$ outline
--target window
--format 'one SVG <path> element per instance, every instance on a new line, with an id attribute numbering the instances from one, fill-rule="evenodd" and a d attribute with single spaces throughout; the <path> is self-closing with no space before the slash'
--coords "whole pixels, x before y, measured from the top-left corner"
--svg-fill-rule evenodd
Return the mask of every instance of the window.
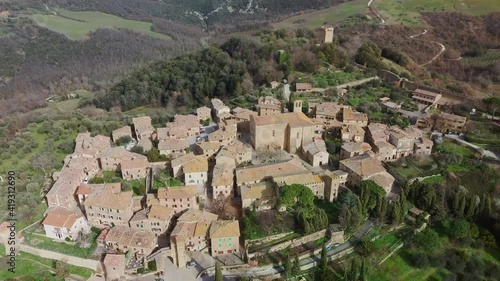
<path id="1" fill-rule="evenodd" d="M 275 130 L 272 131 L 272 136 L 275 137 Z"/>
<path id="2" fill-rule="evenodd" d="M 233 240 L 231 239 L 233 238 L 229 238 L 229 241 Z"/>
<path id="3" fill-rule="evenodd" d="M 219 244 L 219 247 L 222 247 L 222 244 Z"/>
<path id="4" fill-rule="evenodd" d="M 229 247 L 232 247 L 232 243 L 229 243 Z"/>

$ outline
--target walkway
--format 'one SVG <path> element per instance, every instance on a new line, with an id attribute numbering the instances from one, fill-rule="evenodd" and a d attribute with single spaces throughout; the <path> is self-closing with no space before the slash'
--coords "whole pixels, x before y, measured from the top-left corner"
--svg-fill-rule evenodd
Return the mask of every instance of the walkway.
<path id="1" fill-rule="evenodd" d="M 45 258 L 56 260 L 63 260 L 67 263 L 73 265 L 90 269 L 96 271 L 99 266 L 100 268 L 100 262 L 96 260 L 89 259 L 85 259 L 68 255 L 46 250 L 34 248 L 25 244 L 20 244 L 20 250 L 40 257 Z"/>
<path id="2" fill-rule="evenodd" d="M 468 142 L 464 140 L 460 139 L 458 135 L 446 134 L 445 133 L 445 137 L 452 139 L 460 143 L 468 146 L 478 151 L 482 151 L 482 155 L 485 156 L 492 158 L 498 161 L 500 158 L 495 152 L 489 150 L 485 150 L 478 146 L 474 144 Z"/>

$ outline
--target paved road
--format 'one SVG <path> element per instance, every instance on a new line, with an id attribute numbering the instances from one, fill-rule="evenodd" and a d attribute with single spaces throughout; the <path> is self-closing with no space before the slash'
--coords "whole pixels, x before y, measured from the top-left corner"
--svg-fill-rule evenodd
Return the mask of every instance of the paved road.
<path id="1" fill-rule="evenodd" d="M 290 84 L 286 83 L 288 84 L 284 84 L 284 96 L 286 101 L 288 102 L 290 98 L 291 91 L 290 90 Z"/>
<path id="2" fill-rule="evenodd" d="M 485 150 L 480 147 L 476 145 L 461 139 L 460 139 L 458 135 L 446 134 L 445 133 L 445 137 L 449 138 L 475 149 L 479 151 L 482 151 L 483 155 L 494 159 L 496 160 L 500 160 L 500 156 L 496 154 L 496 153 L 489 150 Z"/>

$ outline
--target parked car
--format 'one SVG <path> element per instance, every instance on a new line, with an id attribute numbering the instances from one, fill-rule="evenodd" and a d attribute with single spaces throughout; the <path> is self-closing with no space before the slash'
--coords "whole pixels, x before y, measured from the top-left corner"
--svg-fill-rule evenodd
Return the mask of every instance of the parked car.
<path id="1" fill-rule="evenodd" d="M 195 267 L 196 266 L 196 262 L 195 261 L 191 261 L 187 263 L 186 268 L 190 269 Z"/>
<path id="2" fill-rule="evenodd" d="M 86 177 L 83 182 L 84 184 L 88 184 L 90 179 L 88 178 L 90 177 Z"/>
<path id="3" fill-rule="evenodd" d="M 335 243 L 334 242 L 333 247 L 337 247 L 341 244 L 339 243 Z"/>

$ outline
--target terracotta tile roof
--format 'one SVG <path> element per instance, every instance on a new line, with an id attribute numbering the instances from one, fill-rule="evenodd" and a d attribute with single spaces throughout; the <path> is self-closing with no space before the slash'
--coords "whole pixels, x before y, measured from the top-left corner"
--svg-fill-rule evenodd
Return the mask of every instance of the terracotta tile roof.
<path id="1" fill-rule="evenodd" d="M 179 222 L 196 222 L 201 221 L 210 222 L 218 219 L 218 215 L 208 212 L 204 210 L 189 209 L 181 215 L 178 219 Z"/>
<path id="2" fill-rule="evenodd" d="M 206 222 L 197 222 L 194 231 L 193 236 L 196 237 L 206 237 L 207 235 L 208 230 L 210 226 L 210 224 Z"/>
<path id="3" fill-rule="evenodd" d="M 198 155 L 194 160 L 187 163 L 183 165 L 183 172 L 185 173 L 204 172 L 208 172 L 208 163 L 207 158 L 203 155 Z"/>
<path id="4" fill-rule="evenodd" d="M 221 144 L 218 142 L 203 142 L 199 144 L 196 145 L 205 152 L 210 151 L 215 151 L 220 149 L 221 148 Z"/>
<path id="5" fill-rule="evenodd" d="M 169 138 L 169 128 L 165 127 L 161 127 L 163 128 L 157 128 L 157 139 L 159 140 L 163 140 Z"/>
<path id="6" fill-rule="evenodd" d="M 134 158 L 141 159 L 147 159 L 147 157 L 146 156 L 128 151 L 123 147 L 121 146 L 117 146 L 119 147 L 112 147 L 108 149 L 100 154 L 100 158 L 118 158 L 123 160 L 128 159 L 136 159 Z"/>
<path id="7" fill-rule="evenodd" d="M 56 207 L 48 210 L 44 219 L 42 222 L 43 225 L 47 225 L 52 226 L 63 228 L 63 227 L 67 228 L 71 228 L 73 226 L 77 219 L 84 217 L 81 213 L 74 212 L 62 207 Z"/>
<path id="8" fill-rule="evenodd" d="M 421 89 L 417 89 L 413 92 L 415 93 L 428 96 L 434 98 L 435 98 L 441 95 L 441 94 Z"/>
<path id="9" fill-rule="evenodd" d="M 253 199 L 257 199 L 273 197 L 277 196 L 275 188 L 273 183 L 269 182 L 264 182 L 251 185 L 246 185 L 241 187 L 241 194 L 242 200 Z"/>
<path id="10" fill-rule="evenodd" d="M 366 178 L 376 174 L 381 173 L 386 171 L 381 162 L 374 158 L 367 155 L 356 156 L 351 158 L 345 159 L 340 161 L 340 163 L 347 167 L 349 170 L 363 178 Z"/>
<path id="11" fill-rule="evenodd" d="M 191 161 L 195 161 L 193 160 L 196 159 L 197 155 L 196 157 L 193 153 L 188 153 L 172 160 L 171 161 L 171 165 L 173 168 L 176 167 L 183 165 Z"/>
<path id="12" fill-rule="evenodd" d="M 395 180 L 395 178 L 387 172 L 385 170 L 384 172 L 374 175 L 368 178 L 369 180 L 373 180 L 376 183 L 382 187 L 387 190 L 390 190 Z"/>
<path id="13" fill-rule="evenodd" d="M 273 180 L 278 184 L 284 184 L 288 185 L 295 184 L 299 184 L 306 185 L 319 183 L 323 182 L 320 176 L 319 175 L 315 175 L 310 172 L 305 172 L 303 173 L 291 174 L 273 177 Z"/>
<path id="14" fill-rule="evenodd" d="M 134 158 L 136 159 L 126 160 L 121 163 L 121 170 L 124 171 L 131 169 L 136 169 L 145 168 L 147 167 L 149 162 L 148 161 L 146 158 Z"/>
<path id="15" fill-rule="evenodd" d="M 262 126 L 280 124 L 288 124 L 292 127 L 301 127 L 314 126 L 314 124 L 304 113 L 300 112 L 294 112 L 290 113 L 285 113 L 273 115 L 263 116 L 251 116 L 254 118 L 256 126 Z"/>
<path id="16" fill-rule="evenodd" d="M 240 231 L 239 224 L 238 220 L 222 220 L 218 221 L 214 221 L 211 223 L 210 230 L 210 237 L 211 239 L 216 238 L 237 237 L 241 236 L 240 235 Z"/>
<path id="17" fill-rule="evenodd" d="M 350 108 L 344 108 L 343 111 L 343 120 L 344 122 L 349 121 L 368 121 L 368 117 L 367 114 L 354 111 Z"/>
<path id="18" fill-rule="evenodd" d="M 211 102 L 213 108 L 218 111 L 224 108 L 228 108 L 227 107 L 220 99 L 212 99 Z"/>
<path id="19" fill-rule="evenodd" d="M 396 147 L 390 143 L 384 140 L 379 140 L 374 143 L 374 146 L 378 148 L 379 150 L 383 148 L 396 149 Z"/>
<path id="20" fill-rule="evenodd" d="M 80 166 L 79 168 L 73 167 L 64 167 L 58 174 L 59 177 L 47 194 L 47 197 L 56 195 L 62 197 L 67 198 L 71 198 L 78 187 L 86 177 L 84 170 Z"/>
<path id="21" fill-rule="evenodd" d="M 309 153 L 312 155 L 314 155 L 320 152 L 325 152 L 327 151 L 326 147 L 326 143 L 321 139 L 322 140 L 317 140 L 309 143 L 303 146 L 303 150 L 307 153 Z"/>
<path id="22" fill-rule="evenodd" d="M 141 138 L 137 143 L 136 145 L 141 147 L 143 148 L 145 152 L 150 150 L 153 146 L 153 145 L 152 141 L 148 138 Z"/>
<path id="23" fill-rule="evenodd" d="M 291 161 L 274 164 L 244 168 L 237 169 L 236 172 L 237 184 L 241 185 L 246 183 L 257 182 L 261 181 L 272 176 L 277 176 L 292 173 L 298 173 L 303 172 L 308 170 L 300 162 L 292 160 Z"/>
<path id="24" fill-rule="evenodd" d="M 125 247 L 129 248 L 134 247 L 139 248 L 154 249 L 157 240 L 154 233 L 137 230 L 127 227 L 120 226 L 116 226 L 111 228 L 104 239 L 106 242 L 117 243 L 121 249 Z"/>
<path id="25" fill-rule="evenodd" d="M 126 261 L 125 255 L 123 254 L 106 254 L 106 255 L 103 262 L 105 266 L 105 267 L 112 268 L 116 268 L 125 267 Z"/>
<path id="26" fill-rule="evenodd" d="M 386 131 L 388 128 L 388 126 L 384 124 L 378 123 L 372 123 L 368 125 L 368 131 L 374 141 L 380 140 L 384 140 L 388 139 L 388 134 Z"/>
<path id="27" fill-rule="evenodd" d="M 205 106 L 197 108 L 197 113 L 198 117 L 200 115 L 205 115 L 207 112 L 210 116 L 211 110 L 211 109 Z"/>
<path id="28" fill-rule="evenodd" d="M 158 143 L 158 150 L 181 150 L 187 148 L 189 148 L 189 144 L 187 140 L 185 139 L 168 138 Z"/>
<path id="29" fill-rule="evenodd" d="M 250 120 L 250 115 L 258 116 L 257 115 L 259 114 L 257 112 L 247 109 L 239 107 L 237 107 L 232 110 L 234 117 L 238 119 L 245 120 Z"/>
<path id="30" fill-rule="evenodd" d="M 195 186 L 181 186 L 183 187 L 179 187 L 161 188 L 159 189 L 157 195 L 158 199 L 168 199 L 187 198 L 191 198 L 197 195 L 197 191 Z"/>
<path id="31" fill-rule="evenodd" d="M 131 136 L 132 135 L 132 131 L 131 127 L 127 125 L 112 131 L 112 135 L 115 136 L 115 135 L 119 136 L 123 136 L 127 135 Z M 115 142 L 117 140 L 116 138 Z"/>
<path id="32" fill-rule="evenodd" d="M 215 142 L 232 139 L 236 138 L 237 134 L 237 128 L 234 126 L 225 126 L 221 128 L 220 128 L 209 135 L 208 138 L 210 142 Z"/>
<path id="33" fill-rule="evenodd" d="M 355 152 L 364 152 L 368 151 L 372 149 L 370 145 L 371 144 L 365 143 L 367 142 L 359 143 L 354 142 L 350 142 L 348 143 L 344 143 L 341 148 L 342 149 L 350 153 Z"/>
<path id="34" fill-rule="evenodd" d="M 167 124 L 168 133 L 167 133 L 169 137 L 182 138 L 187 138 L 189 134 L 189 132 L 188 128 L 182 125 L 178 125 L 174 123 L 167 123 L 166 126 Z"/>
<path id="35" fill-rule="evenodd" d="M 467 118 L 462 116 L 451 114 L 443 112 L 438 115 L 438 118 L 448 120 L 459 122 L 466 122 L 466 120 Z"/>
<path id="36" fill-rule="evenodd" d="M 121 192 L 121 183 L 115 183 L 93 184 L 83 184 L 79 185 L 77 189 L 75 194 L 79 195 L 85 195 L 98 194 L 105 191 L 105 190 L 109 190 L 110 192 L 117 193 Z"/>
<path id="37" fill-rule="evenodd" d="M 149 219 L 154 219 L 162 221 L 166 221 L 171 218 L 174 213 L 174 209 L 163 206 L 150 206 L 149 212 L 147 215 Z"/>
<path id="38" fill-rule="evenodd" d="M 351 125 L 345 124 L 342 127 L 342 134 L 346 133 L 350 133 L 354 135 L 364 135 L 365 132 L 362 127 L 358 125 L 354 125 L 350 124 Z"/>
<path id="39" fill-rule="evenodd" d="M 215 165 L 213 169 L 213 175 L 212 186 L 233 186 L 234 182 L 234 172 L 236 167 L 234 163 L 230 163 L 224 162 L 226 163 L 220 163 Z"/>
<path id="40" fill-rule="evenodd" d="M 151 134 L 154 130 L 153 126 L 152 125 L 151 118 L 148 116 L 141 116 L 143 117 L 138 117 L 132 118 L 132 121 L 134 125 L 134 128 L 139 134 L 140 135 L 151 132 Z"/>
<path id="41" fill-rule="evenodd" d="M 203 238 L 207 237 L 209 226 L 209 224 L 205 222 L 179 222 L 177 224 L 172 232 L 171 236 L 176 238 L 177 241 L 183 241 L 189 238 Z"/>
<path id="42" fill-rule="evenodd" d="M 339 105 L 335 103 L 331 102 L 323 102 L 318 104 L 315 106 L 316 112 L 316 114 L 332 116 L 336 117 L 335 116 L 344 108 L 348 106 L 343 105 Z"/>
<path id="43" fill-rule="evenodd" d="M 93 196 L 85 201 L 84 204 L 86 206 L 106 208 L 122 210 L 126 210 L 132 207 L 133 200 L 132 197 L 134 192 L 130 191 L 115 193 L 110 190 L 106 190 L 97 196 Z"/>

